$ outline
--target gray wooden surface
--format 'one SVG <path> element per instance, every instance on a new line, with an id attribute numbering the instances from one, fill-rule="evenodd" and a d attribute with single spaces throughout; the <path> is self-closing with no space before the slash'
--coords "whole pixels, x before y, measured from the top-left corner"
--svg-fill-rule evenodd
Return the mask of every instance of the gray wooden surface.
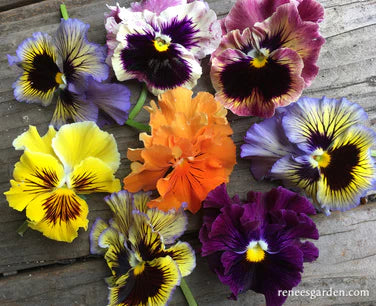
<path id="1" fill-rule="evenodd" d="M 60 20 L 59 7 L 60 1 L 0 0 L 0 175 L 0 276 L 0 305 L 102 305 L 106 304 L 107 290 L 103 278 L 109 274 L 103 259 L 89 255 L 88 232 L 81 231 L 79 237 L 71 244 L 60 243 L 46 239 L 38 232 L 29 230 L 23 238 L 14 233 L 26 216 L 10 208 L 2 193 L 8 189 L 14 165 L 21 153 L 11 147 L 12 139 L 27 129 L 29 124 L 36 125 L 39 131 L 45 132 L 53 112 L 53 107 L 44 108 L 37 105 L 28 105 L 14 100 L 12 86 L 19 72 L 16 68 L 8 66 L 6 54 L 14 54 L 19 43 L 36 31 L 54 33 Z M 325 20 L 321 25 L 321 31 L 327 41 L 322 50 L 319 62 L 321 69 L 317 78 L 305 94 L 316 97 L 324 95 L 338 98 L 344 96 L 364 107 L 369 115 L 372 127 L 376 124 L 376 1 L 324 0 L 323 4 L 326 10 Z M 370 295 L 366 297 L 319 297 L 312 299 L 305 297 L 289 297 L 286 305 L 329 305 L 344 304 L 371 305 L 376 303 L 376 204 L 370 195 L 370 203 L 344 213 L 335 213 L 328 217 L 320 215 L 314 217 L 321 235 L 317 245 L 320 250 L 320 258 L 314 263 L 306 265 L 302 282 L 298 288 L 307 290 L 330 289 L 346 290 L 367 289 Z M 263 305 L 264 297 L 250 292 L 239 297 L 238 303 L 228 301 L 229 289 L 221 284 L 209 270 L 204 259 L 198 257 L 198 266 L 187 281 L 200 305 Z M 71 0 L 65 1 L 71 17 L 78 18 L 90 24 L 89 39 L 104 44 L 105 31 L 103 25 L 103 15 L 106 1 Z M 239 159 L 230 181 L 230 193 L 239 193 L 243 195 L 249 190 L 266 191 L 273 186 L 268 182 L 255 182 L 250 175 L 247 162 Z M 123 163 L 116 175 L 121 178 L 129 173 L 129 164 L 125 155 L 127 148 L 139 146 L 137 132 L 128 127 L 110 127 L 106 129 L 116 136 Z M 97 216 L 106 218 L 111 215 L 102 200 L 103 194 L 89 195 L 89 228 Z M 239 148 L 245 132 L 256 119 L 228 116 L 234 131 L 233 138 Z M 200 215 L 190 216 L 189 233 L 184 237 L 198 249 L 197 233 L 200 223 Z M 208 0 L 210 5 L 221 18 L 228 12 L 235 0 Z M 213 91 L 208 76 L 208 60 L 203 60 L 204 74 L 195 90 Z M 126 83 L 132 90 L 132 102 L 136 101 L 140 86 L 136 81 Z M 177 287 L 171 305 L 185 305 L 182 295 Z M 140 119 L 146 123 L 147 114 L 143 112 Z M 125 6 L 131 1 L 118 1 Z"/>

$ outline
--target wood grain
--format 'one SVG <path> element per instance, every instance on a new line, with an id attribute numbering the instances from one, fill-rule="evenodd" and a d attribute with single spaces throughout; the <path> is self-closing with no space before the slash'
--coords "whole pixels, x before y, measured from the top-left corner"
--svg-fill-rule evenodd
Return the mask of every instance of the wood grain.
<path id="1" fill-rule="evenodd" d="M 19 160 L 20 152 L 14 150 L 11 144 L 14 138 L 27 129 L 29 124 L 36 125 L 41 132 L 46 131 L 53 112 L 53 106 L 45 108 L 35 104 L 20 103 L 14 100 L 12 86 L 20 70 L 8 66 L 6 54 L 14 54 L 17 46 L 34 32 L 41 31 L 52 34 L 56 29 L 60 20 L 59 7 L 60 1 L 49 0 L 12 9 L 6 5 L 18 2 L 0 0 L 0 12 L 5 6 L 6 10 L 0 13 L 0 114 L 0 269 L 0 273 L 12 274 L 19 270 L 17 275 L 0 278 L 0 305 L 35 305 L 40 304 L 63 305 L 77 304 L 82 305 L 101 305 L 105 303 L 106 289 L 102 279 L 108 273 L 101 259 L 86 259 L 89 255 L 88 233 L 81 231 L 79 237 L 71 244 L 60 243 L 46 239 L 38 232 L 28 231 L 23 238 L 14 233 L 26 216 L 9 208 L 2 193 L 8 189 L 14 165 Z M 326 0 L 321 2 L 325 7 L 326 18 L 321 27 L 321 31 L 326 40 L 319 59 L 320 73 L 312 85 L 303 94 L 316 97 L 324 95 L 336 98 L 344 96 L 364 107 L 369 115 L 372 128 L 376 125 L 376 41 L 373 36 L 376 31 L 376 2 L 372 0 L 361 1 L 345 0 Z M 316 298 L 315 305 L 322 305 L 359 302 L 370 303 L 375 300 L 375 242 L 376 202 L 345 213 L 335 213 L 331 217 L 317 216 L 318 227 L 322 235 L 318 243 L 321 252 L 320 259 L 315 263 L 308 265 L 300 287 L 310 289 L 331 287 L 341 289 L 369 288 L 373 295 L 368 298 Z M 215 276 L 209 272 L 204 260 L 198 258 L 198 267 L 187 280 L 201 305 L 232 305 L 225 298 L 229 293 L 227 288 L 219 284 Z M 65 1 L 71 17 L 78 18 L 90 24 L 89 39 L 98 43 L 104 43 L 105 31 L 103 25 L 103 16 L 106 1 L 71 0 Z M 249 190 L 265 191 L 273 186 L 268 182 L 255 182 L 248 171 L 249 163 L 239 158 L 231 178 L 229 192 L 244 195 Z M 125 155 L 127 148 L 139 146 L 138 133 L 129 127 L 106 127 L 107 132 L 113 133 L 118 143 L 122 164 L 116 175 L 121 178 L 129 173 L 129 164 Z M 103 193 L 88 196 L 90 225 L 98 217 L 108 218 L 110 214 L 102 199 Z M 229 113 L 229 120 L 234 131 L 233 139 L 239 148 L 246 131 L 257 118 L 239 118 Z M 208 3 L 221 17 L 228 12 L 236 0 L 212 0 Z M 213 91 L 208 75 L 209 64 L 207 58 L 203 63 L 204 74 L 194 91 Z M 239 305 L 258 305 L 264 301 L 261 295 L 247 294 L 240 298 Z M 189 232 L 196 232 L 200 224 L 200 215 L 190 217 Z M 136 81 L 126 82 L 132 91 L 132 102 L 136 101 L 140 86 Z M 288 301 L 292 305 L 305 305 L 310 299 L 290 297 Z M 177 289 L 172 305 L 183 305 L 182 297 Z M 147 115 L 144 111 L 139 118 L 142 122 L 147 122 Z M 58 262 L 71 263 L 63 266 L 55 266 Z M 126 7 L 131 0 L 119 2 Z"/>

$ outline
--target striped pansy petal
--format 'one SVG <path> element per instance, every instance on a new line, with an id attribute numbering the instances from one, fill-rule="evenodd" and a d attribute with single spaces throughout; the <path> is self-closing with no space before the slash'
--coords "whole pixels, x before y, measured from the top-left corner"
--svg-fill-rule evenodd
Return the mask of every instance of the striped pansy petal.
<path id="1" fill-rule="evenodd" d="M 15 97 L 18 101 L 35 102 L 40 102 L 44 105 L 49 105 L 53 98 L 55 90 L 64 83 L 63 75 L 56 63 L 58 56 L 57 49 L 53 44 L 50 36 L 46 34 L 37 32 L 39 33 L 34 33 L 32 37 L 25 40 L 17 49 L 17 55 L 19 60 L 19 64 L 23 70 L 23 72 L 16 82 L 13 84 Z"/>
<path id="2" fill-rule="evenodd" d="M 121 276 L 116 282 L 115 286 L 108 288 L 110 289 L 109 300 L 109 305 L 165 305 L 171 296 L 175 287 L 180 284 L 180 275 L 176 264 L 172 258 L 168 256 L 165 257 L 157 258 L 151 261 L 146 262 L 142 262 L 129 271 L 127 274 Z"/>
<path id="3" fill-rule="evenodd" d="M 109 228 L 109 225 L 103 220 L 101 218 L 97 218 L 93 224 L 90 234 L 90 253 L 93 254 L 99 255 L 104 254 L 107 248 L 108 247 L 102 248 L 104 247 L 99 246 L 99 238 L 104 231 Z"/>
<path id="4" fill-rule="evenodd" d="M 80 74 L 89 75 L 99 81 L 105 80 L 108 75 L 108 67 L 104 64 L 105 56 L 105 51 L 102 47 L 87 40 L 87 33 L 89 25 L 77 19 L 70 19 L 66 20 L 62 20 L 55 37 L 55 43 L 59 53 L 62 58 L 64 75 L 68 83 L 73 82 L 80 78 Z"/>

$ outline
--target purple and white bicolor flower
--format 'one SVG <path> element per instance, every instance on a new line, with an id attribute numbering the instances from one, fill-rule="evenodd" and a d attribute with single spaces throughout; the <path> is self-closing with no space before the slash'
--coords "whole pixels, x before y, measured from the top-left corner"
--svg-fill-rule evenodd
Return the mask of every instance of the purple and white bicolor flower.
<path id="1" fill-rule="evenodd" d="M 243 203 L 237 195 L 231 199 L 226 190 L 226 186 L 222 184 L 210 193 L 203 204 L 204 210 L 203 224 L 199 237 L 202 244 L 202 255 L 207 257 L 211 269 L 216 272 L 221 282 L 229 286 L 232 292 L 232 298 L 236 299 L 239 294 L 248 290 L 252 290 L 265 295 L 266 305 L 271 306 L 282 305 L 287 297 L 277 294 L 281 290 L 290 290 L 300 283 L 304 262 L 312 262 L 318 258 L 319 252 L 312 242 L 308 241 L 301 242 L 301 239 L 319 239 L 319 234 L 315 224 L 308 216 L 315 213 L 314 207 L 308 200 L 289 190 L 279 187 L 266 193 L 254 192 L 249 192 L 247 200 Z"/>
<path id="2" fill-rule="evenodd" d="M 130 9 L 119 10 L 118 15 L 107 18 L 106 29 L 111 37 L 116 34 L 116 42 L 112 39 L 108 40 L 109 56 L 113 52 L 111 58 L 112 66 L 118 80 L 122 81 L 135 78 L 147 84 L 150 91 L 156 95 L 173 88 L 181 86 L 191 89 L 196 85 L 197 79 L 201 76 L 202 70 L 198 60 L 213 52 L 218 47 L 221 35 L 220 25 L 214 12 L 203 1 L 194 1 L 189 3 L 185 3 L 151 11 L 147 8 L 141 11 L 134 11 Z"/>

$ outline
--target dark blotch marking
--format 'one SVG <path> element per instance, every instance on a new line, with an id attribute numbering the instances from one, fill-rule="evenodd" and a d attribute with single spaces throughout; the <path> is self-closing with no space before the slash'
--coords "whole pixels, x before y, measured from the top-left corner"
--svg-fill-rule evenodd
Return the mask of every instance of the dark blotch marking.
<path id="1" fill-rule="evenodd" d="M 60 71 L 58 67 L 51 57 L 45 52 L 43 54 L 39 54 L 34 56 L 31 66 L 33 67 L 30 69 L 25 69 L 28 73 L 28 80 L 31 84 L 31 87 L 39 91 L 46 92 L 54 88 L 58 88 L 58 84 L 55 79 L 56 75 Z"/>
<path id="2" fill-rule="evenodd" d="M 330 135 L 320 133 L 317 131 L 311 131 L 311 132 L 308 139 L 308 143 L 309 145 L 313 150 L 317 148 L 322 148 L 323 150 L 327 150 L 327 149 L 331 144 L 333 141 L 333 135 L 328 136 Z"/>
<path id="3" fill-rule="evenodd" d="M 46 215 L 44 219 L 50 223 L 57 224 L 55 223 L 68 222 L 74 220 L 80 215 L 81 211 L 80 203 L 78 201 L 77 196 L 53 193 L 50 197 L 49 196 L 43 204 L 43 206 L 46 212 Z"/>
<path id="4" fill-rule="evenodd" d="M 329 164 L 326 168 L 322 168 L 321 171 L 326 178 L 327 179 L 327 183 L 330 187 L 330 189 L 335 191 L 347 188 L 353 179 L 354 177 L 352 172 L 355 166 L 358 165 L 360 158 L 360 150 L 353 144 L 348 144 L 341 147 L 337 148 L 333 150 L 329 150 L 328 153 L 330 155 L 331 159 Z"/>
<path id="5" fill-rule="evenodd" d="M 281 65 L 269 58 L 268 61 L 264 67 L 258 68 L 253 67 L 250 63 L 250 59 L 244 59 L 239 61 L 235 61 L 225 67 L 220 76 L 220 80 L 224 87 L 224 92 L 227 97 L 241 100 L 251 96 L 252 92 L 256 90 L 263 96 L 265 100 L 269 100 L 287 93 L 290 89 L 291 80 L 289 68 L 285 65 Z"/>

